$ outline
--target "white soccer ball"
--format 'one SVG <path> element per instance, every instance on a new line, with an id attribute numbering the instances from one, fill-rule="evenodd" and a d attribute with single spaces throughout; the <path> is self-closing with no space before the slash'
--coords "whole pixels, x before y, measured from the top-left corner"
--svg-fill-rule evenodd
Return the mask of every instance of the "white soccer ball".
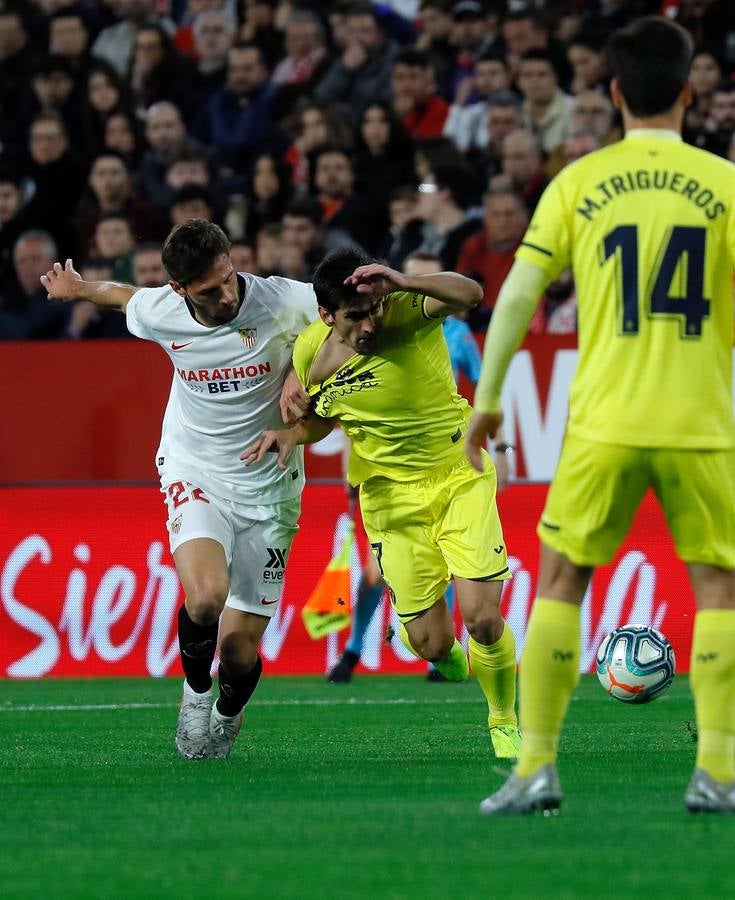
<path id="1" fill-rule="evenodd" d="M 675 671 L 675 656 L 673 648 L 666 637 L 654 628 L 642 625 L 625 625 L 614 630 L 603 640 L 596 654 L 596 671 L 600 682 L 606 691 L 616 699 L 629 703 L 646 703 L 663 694 L 671 684 Z"/>

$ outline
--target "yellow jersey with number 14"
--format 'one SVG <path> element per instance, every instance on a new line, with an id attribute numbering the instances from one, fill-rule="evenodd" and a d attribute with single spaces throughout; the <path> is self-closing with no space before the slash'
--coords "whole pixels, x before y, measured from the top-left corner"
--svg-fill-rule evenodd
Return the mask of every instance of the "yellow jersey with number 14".
<path id="1" fill-rule="evenodd" d="M 463 439 L 470 414 L 468 402 L 458 394 L 440 318 L 431 318 L 426 311 L 426 297 L 421 294 L 395 292 L 386 296 L 382 328 L 375 351 L 366 355 L 355 354 L 335 373 L 319 384 L 312 383 L 310 376 L 313 361 L 332 330 L 318 318 L 299 335 L 294 345 L 293 360 L 295 372 L 313 398 L 313 409 L 319 416 L 337 419 L 352 443 L 347 480 L 354 486 L 376 475 L 400 481 L 417 480 L 437 469 L 452 465 L 463 456 Z"/>
<path id="2" fill-rule="evenodd" d="M 731 163 L 684 143 L 673 131 L 634 130 L 618 143 L 584 157 L 563 170 L 546 189 L 516 256 L 544 269 L 552 280 L 571 263 L 577 291 L 579 332 L 579 362 L 570 393 L 569 431 L 587 439 L 643 447 L 720 448 L 735 446 L 732 394 L 733 274 L 735 255 L 735 168 Z"/>

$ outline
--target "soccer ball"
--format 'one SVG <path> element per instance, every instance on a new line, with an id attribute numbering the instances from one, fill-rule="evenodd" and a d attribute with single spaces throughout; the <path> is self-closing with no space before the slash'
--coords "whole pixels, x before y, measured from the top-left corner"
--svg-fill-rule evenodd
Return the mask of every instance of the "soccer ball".
<path id="1" fill-rule="evenodd" d="M 666 637 L 654 628 L 642 625 L 625 625 L 614 630 L 603 640 L 596 654 L 596 670 L 599 681 L 608 693 L 616 699 L 629 703 L 646 703 L 663 694 L 671 684 L 675 671 L 675 656 L 673 648 Z"/>

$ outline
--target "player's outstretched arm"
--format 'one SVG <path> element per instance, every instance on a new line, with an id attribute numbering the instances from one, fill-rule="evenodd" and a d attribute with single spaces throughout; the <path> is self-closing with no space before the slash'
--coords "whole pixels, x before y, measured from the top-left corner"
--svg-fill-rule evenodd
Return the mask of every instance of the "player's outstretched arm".
<path id="1" fill-rule="evenodd" d="M 134 286 L 113 282 L 94 282 L 84 281 L 74 267 L 71 259 L 67 259 L 64 267 L 58 262 L 54 263 L 53 268 L 39 278 L 47 291 L 49 299 L 65 301 L 86 300 L 94 303 L 99 306 L 115 309 L 124 312 L 128 302 L 137 290 Z"/>
<path id="2" fill-rule="evenodd" d="M 268 452 L 278 452 L 278 467 L 285 470 L 289 456 L 297 445 L 317 442 L 327 436 L 336 424 L 334 420 L 322 418 L 312 413 L 306 418 L 289 428 L 265 431 L 257 441 L 243 452 L 240 457 L 247 467 L 262 460 Z"/>
<path id="3" fill-rule="evenodd" d="M 536 307 L 549 278 L 541 268 L 522 260 L 516 260 L 502 287 L 491 321 L 484 348 L 482 370 L 475 392 L 474 411 L 465 440 L 465 452 L 473 467 L 480 472 L 484 469 L 482 451 L 488 437 L 495 437 L 503 421 L 500 401 L 502 385 L 510 361 L 523 340 Z"/>

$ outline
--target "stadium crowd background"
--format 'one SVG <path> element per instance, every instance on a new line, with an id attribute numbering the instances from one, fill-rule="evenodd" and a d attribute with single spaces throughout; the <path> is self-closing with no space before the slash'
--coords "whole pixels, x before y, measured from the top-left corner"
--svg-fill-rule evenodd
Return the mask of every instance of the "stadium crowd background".
<path id="1" fill-rule="evenodd" d="M 173 225 L 195 216 L 222 224 L 232 241 L 236 269 L 308 280 L 326 250 L 355 243 L 399 268 L 413 251 L 438 255 L 444 267 L 477 277 L 484 286 L 484 302 L 469 320 L 474 330 L 484 330 L 530 215 L 550 177 L 578 157 L 621 138 L 620 124 L 609 98 L 604 46 L 611 31 L 642 14 L 659 13 L 675 18 L 691 32 L 696 48 L 690 75 L 695 95 L 685 123 L 685 140 L 735 161 L 735 4 L 726 0 L 543 0 L 533 4 L 499 0 L 395 0 L 391 3 L 249 0 L 0 0 L 0 339 L 79 339 L 127 336 L 123 317 L 84 304 L 49 303 L 38 279 L 56 259 L 73 257 L 84 278 L 157 286 L 168 280 L 160 260 L 160 243 Z M 568 333 L 576 330 L 574 286 L 568 273 L 550 286 L 531 325 L 532 333 Z"/>

